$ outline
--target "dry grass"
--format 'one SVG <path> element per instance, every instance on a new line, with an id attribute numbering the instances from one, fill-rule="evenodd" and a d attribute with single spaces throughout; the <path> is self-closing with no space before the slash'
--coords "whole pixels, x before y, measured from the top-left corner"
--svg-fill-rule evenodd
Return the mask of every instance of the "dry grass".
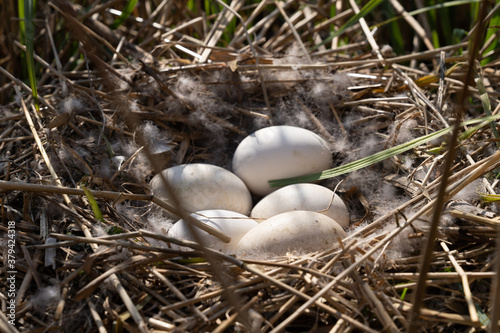
<path id="1" fill-rule="evenodd" d="M 281 258 L 252 259 L 225 255 L 189 242 L 165 237 L 150 224 L 159 221 L 159 209 L 182 211 L 149 194 L 148 180 L 167 166 L 201 161 L 229 168 L 235 146 L 248 134 L 265 126 L 287 124 L 312 129 L 330 142 L 338 166 L 466 120 L 488 116 L 484 102 L 487 95 L 493 116 L 500 110 L 500 77 L 497 59 L 481 65 L 478 60 L 498 55 L 498 49 L 489 52 L 481 23 L 470 31 L 478 51 L 466 40 L 438 47 L 434 44 L 428 16 L 400 19 L 401 35 L 407 39 L 405 53 L 395 54 L 391 48 L 391 30 L 382 25 L 373 36 L 364 18 L 322 46 L 332 27 L 340 28 L 359 10 L 354 1 L 282 2 L 231 1 L 226 5 L 212 1 L 209 9 L 194 1 L 141 1 L 132 14 L 145 19 L 143 23 L 130 18 L 115 31 L 108 28 L 116 17 L 107 9 L 124 7 L 121 1 L 87 1 L 84 7 L 63 0 L 37 1 L 35 52 L 40 112 L 36 111 L 24 68 L 15 7 L 9 1 L 1 6 L 0 97 L 2 119 L 0 126 L 2 269 L 0 289 L 1 312 L 8 313 L 10 274 L 15 274 L 15 327 L 0 314 L 0 330 L 7 332 L 227 332 L 386 332 L 452 332 L 497 331 L 500 310 L 498 218 L 495 203 L 482 202 L 476 192 L 496 194 L 500 161 L 494 129 L 485 125 L 468 137 L 448 136 L 359 171 L 323 182 L 338 193 L 349 206 L 352 224 L 346 238 L 330 249 L 314 253 L 293 253 Z M 380 24 L 384 15 L 408 12 L 405 2 L 390 1 L 366 17 Z M 477 14 L 486 25 L 497 8 L 484 1 L 487 17 Z M 194 249 L 186 254 L 167 248 L 170 242 Z M 15 248 L 8 245 L 9 231 L 15 229 Z M 103 215 L 101 220 L 91 208 L 94 199 Z M 485 91 L 473 82 L 475 77 L 484 83 Z M 457 127 L 456 136 L 471 126 Z M 91 190 L 92 196 L 86 196 L 82 186 Z M 9 254 L 16 256 L 11 268 Z"/>

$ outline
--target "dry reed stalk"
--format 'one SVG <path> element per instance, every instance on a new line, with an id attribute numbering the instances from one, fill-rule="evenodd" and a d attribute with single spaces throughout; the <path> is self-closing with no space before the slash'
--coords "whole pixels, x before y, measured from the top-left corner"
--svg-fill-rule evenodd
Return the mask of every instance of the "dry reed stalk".
<path id="1" fill-rule="evenodd" d="M 73 195 L 84 196 L 86 192 L 82 189 L 70 188 L 58 186 L 31 184 L 25 184 L 17 182 L 10 182 L 0 181 L 0 188 L 8 190 L 15 190 L 35 192 L 41 192 L 58 193 L 64 196 L 69 194 Z M 116 201 L 131 200 L 141 200 L 150 201 L 167 210 L 176 213 L 177 211 L 174 207 L 160 198 L 151 195 L 131 194 L 106 191 L 89 191 L 95 198 L 101 198 L 112 199 Z M 224 241 L 229 241 L 229 237 L 217 230 L 205 224 L 194 222 L 201 229 L 219 238 Z"/>
<path id="2" fill-rule="evenodd" d="M 217 16 L 217 18 L 210 31 L 207 35 L 204 44 L 211 46 L 215 46 L 218 42 L 222 35 L 226 27 L 229 23 L 234 17 L 234 11 L 238 11 L 241 7 L 245 1 L 239 0 L 232 0 L 230 6 L 233 11 L 227 10 L 226 9 Z M 205 63 L 209 58 L 212 49 L 204 49 L 201 53 L 200 63 Z"/>
<path id="3" fill-rule="evenodd" d="M 453 256 L 445 242 L 440 241 L 441 246 L 447 254 L 450 261 L 460 277 L 464 291 L 464 296 L 467 303 L 469 313 L 471 319 L 474 323 L 478 323 L 478 315 L 476 310 L 471 296 L 471 292 L 469 283 L 466 275 L 464 271 Z"/>
<path id="4" fill-rule="evenodd" d="M 10 324 L 8 319 L 2 310 L 1 312 L 0 310 L 0 328 L 1 328 L 3 332 L 10 333 L 19 333 L 19 332 L 14 326 Z"/>
<path id="5" fill-rule="evenodd" d="M 101 318 L 95 307 L 95 306 L 92 302 L 88 302 L 88 305 L 91 312 L 93 318 L 96 323 L 97 327 L 99 333 L 107 333 L 107 330 L 106 330 Z"/>

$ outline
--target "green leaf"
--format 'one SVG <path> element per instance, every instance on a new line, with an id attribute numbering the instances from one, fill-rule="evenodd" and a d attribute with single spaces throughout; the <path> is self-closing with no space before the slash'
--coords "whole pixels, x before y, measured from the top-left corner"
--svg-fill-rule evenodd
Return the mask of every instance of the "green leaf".
<path id="1" fill-rule="evenodd" d="M 117 17 L 111 25 L 110 28 L 114 30 L 124 23 L 128 18 L 130 16 L 136 5 L 138 0 L 129 0 L 125 6 L 119 17 Z"/>
<path id="2" fill-rule="evenodd" d="M 319 44 L 314 46 L 311 51 L 313 51 L 325 44 L 328 43 L 336 37 L 340 36 L 343 33 L 349 28 L 359 21 L 359 19 L 364 17 L 384 1 L 385 0 L 370 0 L 360 11 L 359 13 L 353 16 L 343 25 L 338 30 L 331 33 L 329 37 Z"/>
<path id="3" fill-rule="evenodd" d="M 391 157 L 402 153 L 438 138 L 452 131 L 453 125 L 430 134 L 382 151 L 356 161 L 318 173 L 302 176 L 284 179 L 273 180 L 269 181 L 270 187 L 279 187 L 297 183 L 309 182 L 331 178 L 355 171 L 367 167 Z M 490 116 L 463 122 L 460 126 L 470 125 L 480 123 L 479 127 L 477 129 L 495 120 L 500 119 L 500 114 L 498 115 Z"/>
<path id="4" fill-rule="evenodd" d="M 84 192 L 90 204 L 93 211 L 94 215 L 96 219 L 102 221 L 100 222 L 104 222 L 104 220 L 101 212 L 97 203 L 90 190 L 84 186 L 82 185 L 80 185 Z"/>

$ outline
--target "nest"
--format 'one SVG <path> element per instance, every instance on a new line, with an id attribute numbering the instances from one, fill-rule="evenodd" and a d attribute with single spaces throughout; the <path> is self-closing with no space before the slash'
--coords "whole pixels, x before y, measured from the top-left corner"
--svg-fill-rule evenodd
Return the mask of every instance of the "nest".
<path id="1" fill-rule="evenodd" d="M 19 56 L 25 48 L 20 42 L 2 40 L 4 52 L 0 60 L 2 113 L 0 144 L 2 179 L 2 274 L 0 327 L 6 332 L 106 332 L 278 332 L 378 332 L 383 331 L 470 332 L 495 327 L 500 312 L 498 280 L 499 250 L 495 245 L 499 224 L 495 206 L 499 160 L 495 119 L 473 122 L 499 110 L 498 60 L 483 66 L 473 61 L 482 45 L 468 47 L 467 41 L 430 50 L 426 33 L 416 36 L 426 50 L 396 56 L 383 29 L 373 36 L 362 17 L 358 23 L 346 24 L 360 8 L 338 3 L 254 2 L 207 3 L 208 8 L 177 1 L 143 1 L 128 19 L 111 30 L 117 15 L 110 9 L 116 2 L 87 1 L 85 8 L 63 0 L 38 2 L 35 45 L 39 111 L 29 87 L 23 83 Z M 315 131 L 330 143 L 337 167 L 446 129 L 460 122 L 458 142 L 453 131 L 359 169 L 321 182 L 338 193 L 350 208 L 351 224 L 347 237 L 331 248 L 312 253 L 289 253 L 285 256 L 256 259 L 226 255 L 193 243 L 163 236 L 162 201 L 150 194 L 148 181 L 165 167 L 197 161 L 229 168 L 234 149 L 244 137 L 258 129 L 273 125 L 295 125 Z M 405 16 L 406 37 L 423 30 L 419 22 Z M 2 33 L 17 36 L 17 26 L 4 23 Z M 342 29 L 346 44 L 338 37 L 330 38 L 330 28 Z M 193 249 L 187 253 L 170 249 L 170 242 Z M 14 9 L 4 6 L 5 17 L 15 18 Z M 404 13 L 395 0 L 393 10 Z"/>

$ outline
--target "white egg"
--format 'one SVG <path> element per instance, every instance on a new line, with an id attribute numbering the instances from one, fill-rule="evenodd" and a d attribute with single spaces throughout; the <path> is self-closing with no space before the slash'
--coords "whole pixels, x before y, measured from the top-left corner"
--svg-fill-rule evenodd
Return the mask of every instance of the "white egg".
<path id="1" fill-rule="evenodd" d="M 269 187 L 268 180 L 287 178 L 317 173 L 329 168 L 332 162 L 332 155 L 326 141 L 311 131 L 301 128 L 290 126 L 272 126 L 257 131 L 244 139 L 238 146 L 235 152 L 232 165 L 234 173 L 242 179 L 252 193 L 263 196 L 277 189 Z"/>
<path id="2" fill-rule="evenodd" d="M 242 214 L 226 210 L 204 210 L 189 215 L 222 232 L 231 238 L 230 242 L 226 243 L 202 230 L 193 226 L 195 231 L 205 246 L 225 253 L 235 253 L 236 246 L 240 240 L 249 230 L 258 225 L 257 222 Z M 181 219 L 172 226 L 167 232 L 167 236 L 190 241 L 197 241 L 185 220 Z M 175 249 L 189 250 L 189 248 L 180 247 L 174 244 L 171 245 Z"/>
<path id="3" fill-rule="evenodd" d="M 346 234 L 340 225 L 326 215 L 314 212 L 304 211 L 292 211 L 276 215 L 260 223 L 243 236 L 237 246 L 237 254 L 241 256 L 252 256 L 256 255 L 273 256 L 280 256 L 292 251 L 303 252 L 309 252 L 327 249 L 338 242 L 337 237 L 345 238 Z"/>
<path id="4" fill-rule="evenodd" d="M 328 188 L 315 184 L 303 183 L 297 184 L 289 185 L 279 189 L 263 198 L 253 209 L 250 216 L 255 219 L 260 218 L 267 219 L 275 215 L 286 212 L 298 210 L 313 211 L 324 214 L 337 222 L 341 227 L 346 228 L 349 224 L 349 213 L 346 206 L 340 197 Z"/>
<path id="5" fill-rule="evenodd" d="M 252 199 L 249 191 L 243 181 L 234 174 L 227 170 L 214 165 L 194 163 L 175 166 L 162 171 L 162 173 L 169 183 L 173 191 L 177 198 L 186 210 L 190 212 L 194 212 L 207 209 L 221 209 L 228 210 L 248 215 L 252 206 Z M 168 203 L 173 204 L 172 200 L 162 180 L 160 173 L 151 180 L 150 184 L 153 194 L 162 198 Z M 170 214 L 171 218 L 177 216 Z"/>

